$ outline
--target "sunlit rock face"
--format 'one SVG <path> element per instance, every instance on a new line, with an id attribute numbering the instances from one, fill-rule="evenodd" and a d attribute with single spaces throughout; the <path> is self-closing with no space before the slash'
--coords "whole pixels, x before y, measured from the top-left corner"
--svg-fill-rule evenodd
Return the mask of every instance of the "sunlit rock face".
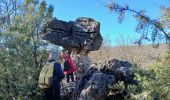
<path id="1" fill-rule="evenodd" d="M 79 18 L 78 18 L 74 21 L 65 22 L 65 21 L 54 19 L 45 24 L 42 32 L 41 33 L 42 39 L 46 40 L 54 44 L 65 47 L 71 47 L 88 50 L 89 51 L 94 51 L 99 49 L 102 43 L 102 37 L 100 33 L 100 23 L 91 18 L 81 17 Z"/>

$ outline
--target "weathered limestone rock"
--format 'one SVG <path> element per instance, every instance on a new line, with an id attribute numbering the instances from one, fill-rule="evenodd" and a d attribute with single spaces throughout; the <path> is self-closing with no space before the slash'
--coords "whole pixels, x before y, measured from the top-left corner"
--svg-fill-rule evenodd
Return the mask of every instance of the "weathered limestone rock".
<path id="1" fill-rule="evenodd" d="M 77 78 L 80 79 L 85 73 L 91 65 L 91 59 L 89 57 L 87 52 L 85 51 L 83 51 L 81 50 L 78 56 L 78 60 L 77 58 L 78 62 L 77 60 L 78 63 L 75 63 L 78 69 L 77 68 L 77 72 L 76 75 L 77 73 Z"/>
<path id="2" fill-rule="evenodd" d="M 99 49 L 102 43 L 102 37 L 100 33 L 100 23 L 91 18 L 81 17 L 79 19 L 78 17 L 74 23 L 73 21 L 67 22 L 63 21 L 55 19 L 54 19 L 50 21 L 45 25 L 41 34 L 41 35 L 43 39 L 48 41 L 54 44 L 65 47 L 71 47 L 88 50 L 89 51 L 93 51 Z"/>
<path id="3" fill-rule="evenodd" d="M 78 33 L 79 31 L 80 33 L 79 34 L 83 33 L 81 32 L 85 33 L 99 33 L 100 31 L 100 23 L 95 21 L 95 20 L 91 18 L 79 17 L 81 18 L 77 18 L 75 22 L 75 24 L 73 24 L 73 31 Z"/>
<path id="4" fill-rule="evenodd" d="M 64 32 L 71 32 L 72 28 L 72 23 L 70 22 L 66 22 L 61 20 L 57 20 L 55 17 L 54 19 L 50 21 L 47 23 L 46 24 L 44 27 L 44 28 L 43 32 L 50 31 L 54 31 L 59 32 L 63 31 Z"/>
<path id="5" fill-rule="evenodd" d="M 130 69 L 131 68 L 131 64 L 129 62 L 125 61 L 120 61 L 116 59 L 115 59 L 108 61 L 103 64 L 97 64 L 88 68 L 88 69 L 82 77 L 82 78 L 77 81 L 74 89 L 72 87 L 72 92 L 64 93 L 68 95 L 66 95 L 62 95 L 63 98 L 67 98 L 67 100 L 106 100 L 106 98 L 108 98 L 109 91 L 113 90 L 114 89 L 113 85 L 117 83 L 119 81 L 123 81 L 125 85 L 125 90 L 126 90 L 128 85 L 131 84 L 137 84 L 137 82 L 134 78 L 134 74 L 133 73 Z M 68 91 L 67 89 L 69 88 L 65 87 L 64 89 Z M 125 93 L 121 91 L 119 93 L 120 96 L 120 93 Z M 114 100 L 117 98 L 112 98 L 112 100 Z M 65 84 L 64 86 L 66 86 Z M 71 94 L 69 95 L 67 94 Z"/>
<path id="6" fill-rule="evenodd" d="M 113 75 L 109 75 L 103 74 L 103 73 L 99 71 L 95 71 L 90 77 L 89 80 L 86 81 L 84 88 L 81 92 L 80 95 L 79 100 L 106 100 L 104 99 L 108 96 L 106 95 L 110 92 L 107 90 L 109 90 L 109 86 L 113 85 L 113 84 L 115 80 L 114 76 Z"/>

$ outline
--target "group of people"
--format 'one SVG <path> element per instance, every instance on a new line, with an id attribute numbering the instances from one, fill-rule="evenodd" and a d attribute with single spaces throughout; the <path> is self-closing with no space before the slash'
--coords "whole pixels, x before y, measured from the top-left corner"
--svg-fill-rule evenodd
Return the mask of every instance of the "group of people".
<path id="1" fill-rule="evenodd" d="M 75 72 L 76 68 L 74 62 L 70 56 L 70 53 L 68 51 L 64 50 L 60 53 L 56 51 L 53 50 L 49 55 L 48 62 L 49 63 L 54 63 L 52 82 L 52 85 L 48 88 L 44 89 L 45 97 L 46 100 L 60 100 L 60 83 L 64 78 L 65 77 L 66 77 L 66 81 L 64 82 L 69 83 L 71 79 L 72 82 L 76 81 L 75 80 L 73 73 Z"/>

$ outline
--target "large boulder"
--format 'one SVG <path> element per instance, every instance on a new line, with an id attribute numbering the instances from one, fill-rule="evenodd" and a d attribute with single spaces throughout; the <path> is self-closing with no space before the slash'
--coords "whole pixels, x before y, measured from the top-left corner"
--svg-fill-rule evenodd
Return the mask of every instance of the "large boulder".
<path id="1" fill-rule="evenodd" d="M 100 33 L 100 23 L 91 18 L 81 17 L 79 18 L 77 18 L 75 22 L 73 21 L 67 22 L 60 20 L 54 19 L 45 24 L 42 32 L 41 33 L 42 39 L 46 40 L 54 44 L 65 47 L 71 47 L 75 48 L 84 49 L 88 51 L 94 51 L 100 48 L 100 47 L 102 43 L 102 37 Z"/>
<path id="2" fill-rule="evenodd" d="M 134 74 L 131 70 L 131 65 L 129 62 L 125 61 L 121 61 L 116 59 L 113 59 L 106 62 L 102 64 L 95 64 L 90 67 L 82 77 L 80 80 L 79 80 L 74 84 L 70 83 L 70 85 L 63 85 L 62 89 L 64 89 L 61 91 L 65 91 L 62 96 L 62 98 L 64 98 L 68 100 L 108 100 L 117 100 L 117 96 L 120 97 L 119 95 L 123 96 L 121 98 L 127 94 L 127 85 L 133 84 L 137 85 L 137 81 L 133 78 L 135 78 Z M 117 91 L 110 97 L 114 97 L 112 99 L 108 99 L 110 98 L 109 93 L 112 90 L 114 90 L 114 84 L 118 83 L 118 81 L 123 81 L 125 85 L 125 89 L 121 91 Z"/>

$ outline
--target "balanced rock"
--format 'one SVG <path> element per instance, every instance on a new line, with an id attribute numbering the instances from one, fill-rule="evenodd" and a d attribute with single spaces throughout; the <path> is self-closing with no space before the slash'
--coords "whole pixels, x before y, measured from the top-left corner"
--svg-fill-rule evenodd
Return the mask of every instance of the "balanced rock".
<path id="1" fill-rule="evenodd" d="M 75 22 L 73 21 L 67 22 L 60 20 L 54 19 L 45 24 L 42 32 L 41 33 L 42 39 L 46 40 L 54 44 L 65 47 L 71 47 L 75 48 L 84 49 L 88 51 L 94 51 L 100 48 L 100 47 L 102 43 L 102 37 L 100 33 L 100 23 L 91 18 L 81 17 L 79 18 L 77 18 Z"/>

